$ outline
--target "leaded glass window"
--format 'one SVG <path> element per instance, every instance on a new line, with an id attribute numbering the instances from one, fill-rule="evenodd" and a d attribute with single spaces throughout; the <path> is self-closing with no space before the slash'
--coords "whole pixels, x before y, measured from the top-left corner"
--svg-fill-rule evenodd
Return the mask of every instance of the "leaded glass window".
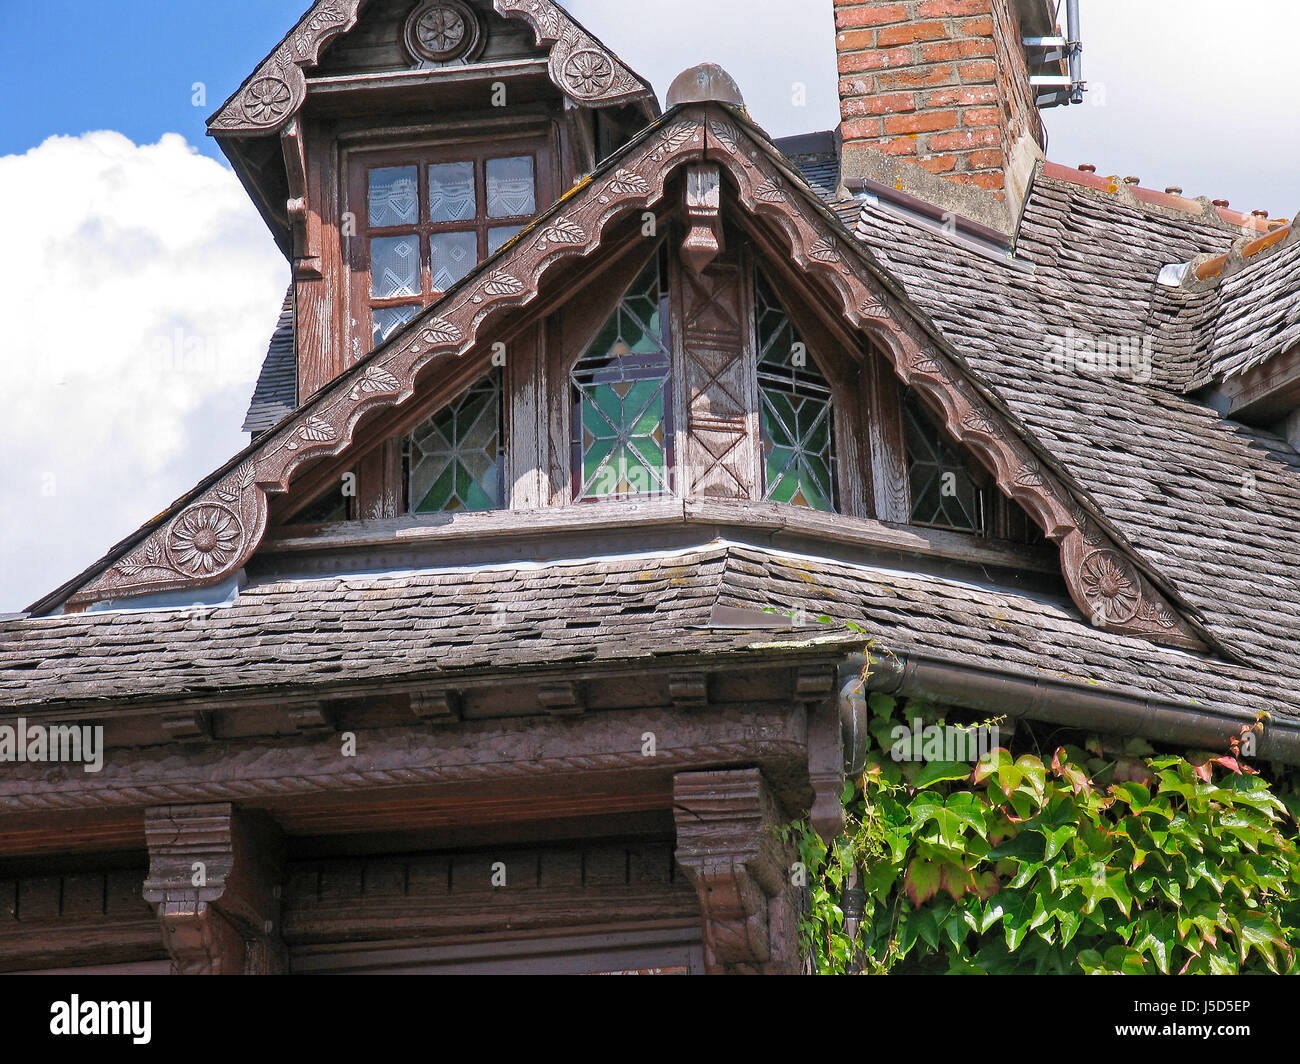
<path id="1" fill-rule="evenodd" d="M 670 352 L 668 296 L 661 250 L 639 276 L 572 370 L 574 498 L 582 501 L 607 497 L 668 493 L 671 463 Z"/>
<path id="2" fill-rule="evenodd" d="M 903 413 L 911 499 L 911 523 L 983 534 L 985 530 L 985 495 L 966 459 L 949 440 L 914 391 L 908 389 L 903 392 Z"/>
<path id="3" fill-rule="evenodd" d="M 406 455 L 410 511 L 417 513 L 484 511 L 503 508 L 505 450 L 503 442 L 502 373 L 497 368 L 415 430 L 407 440 Z"/>
<path id="4" fill-rule="evenodd" d="M 356 296 L 370 308 L 371 342 L 379 344 L 521 231 L 536 213 L 539 202 L 547 202 L 547 150 L 542 141 L 508 140 L 495 144 L 474 144 L 423 151 L 366 152 L 349 179 L 355 215 L 364 221 L 365 230 L 354 238 L 364 261 L 357 264 Z"/>
<path id="5" fill-rule="evenodd" d="M 761 274 L 757 274 L 756 297 L 760 415 L 764 472 L 764 498 L 827 512 L 836 510 L 836 458 L 832 390 L 795 327 Z"/>

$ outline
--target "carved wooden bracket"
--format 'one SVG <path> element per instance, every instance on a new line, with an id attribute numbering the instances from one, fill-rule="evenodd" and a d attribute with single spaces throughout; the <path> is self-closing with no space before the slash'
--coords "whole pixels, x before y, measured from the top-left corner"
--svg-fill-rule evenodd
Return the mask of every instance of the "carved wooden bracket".
<path id="1" fill-rule="evenodd" d="M 318 0 L 283 41 L 209 121 L 208 128 L 215 134 L 253 135 L 279 132 L 302 109 L 307 93 L 306 69 L 316 65 L 326 44 L 354 27 L 367 0 Z M 495 0 L 494 9 L 504 17 L 526 21 L 534 30 L 538 45 L 550 44 L 549 73 L 552 82 L 567 95 L 583 106 L 604 106 L 654 98 L 650 87 L 550 0 Z"/>
<path id="2" fill-rule="evenodd" d="M 409 697 L 411 713 L 422 721 L 435 724 L 453 723 L 461 719 L 462 701 L 458 692 L 450 690 L 432 690 L 412 692 Z"/>
<path id="3" fill-rule="evenodd" d="M 556 265 L 591 253 L 611 220 L 630 211 L 647 209 L 663 198 L 665 184 L 679 162 L 700 157 L 704 145 L 703 115 L 687 111 L 652 134 L 624 164 L 601 176 L 528 227 L 493 271 L 480 271 L 412 321 L 392 339 L 314 397 L 292 419 L 245 451 L 177 512 L 166 515 L 146 537 L 79 588 L 68 600 L 72 607 L 143 592 L 210 586 L 225 581 L 242 567 L 264 535 L 268 513 L 267 492 L 286 490 L 295 471 L 307 461 L 343 451 L 351 443 L 357 423 L 372 409 L 403 404 L 415 393 L 415 379 L 432 360 L 461 357 L 476 346 L 479 330 L 489 316 L 536 301 L 543 276 Z"/>
<path id="4" fill-rule="evenodd" d="M 721 174 L 717 165 L 691 165 L 686 168 L 685 201 L 686 216 L 690 227 L 681 249 L 683 258 L 698 276 L 723 250 L 723 233 L 721 219 Z"/>
<path id="5" fill-rule="evenodd" d="M 708 157 L 725 165 L 736 182 L 740 201 L 752 213 L 773 223 L 789 242 L 793 261 L 836 293 L 845 318 L 872 338 L 891 363 L 899 379 L 933 399 L 949 432 L 981 458 L 1004 492 L 1031 513 L 1048 538 L 1060 546 L 1063 574 L 1074 602 L 1091 622 L 1108 631 L 1192 650 L 1204 650 L 1213 637 L 1180 615 L 1116 542 L 1088 516 L 1062 481 L 1041 465 L 1030 447 L 961 369 L 869 268 L 861 248 L 850 246 L 761 146 L 735 123 L 716 114 L 709 119 Z"/>
<path id="6" fill-rule="evenodd" d="M 844 812 L 841 797 L 846 778 L 845 755 L 842 733 L 842 724 L 838 699 L 832 696 L 808 707 L 808 773 L 814 796 L 810 816 L 812 826 L 827 844 L 841 833 L 844 823 Z"/>
<path id="7" fill-rule="evenodd" d="M 778 842 L 774 829 L 782 822 L 781 812 L 757 768 L 732 771 L 685 773 L 674 776 L 674 813 L 677 831 L 676 859 L 695 887 L 701 904 L 706 971 L 710 974 L 793 974 L 799 970 L 796 899 L 789 877 L 794 854 Z"/>
<path id="8" fill-rule="evenodd" d="M 318 212 L 312 209 L 309 201 L 305 144 L 299 121 L 296 116 L 281 134 L 281 144 L 289 190 L 287 213 L 292 230 L 294 270 L 296 279 L 302 280 L 319 279 L 323 276 L 321 264 L 321 224 Z"/>
<path id="9" fill-rule="evenodd" d="M 286 954 L 280 935 L 280 888 L 283 866 L 283 841 L 273 824 L 237 810 L 229 802 L 220 804 L 152 807 L 145 812 L 145 834 L 150 856 L 149 873 L 144 885 L 144 899 L 156 908 L 174 974 L 275 974 L 285 969 Z"/>

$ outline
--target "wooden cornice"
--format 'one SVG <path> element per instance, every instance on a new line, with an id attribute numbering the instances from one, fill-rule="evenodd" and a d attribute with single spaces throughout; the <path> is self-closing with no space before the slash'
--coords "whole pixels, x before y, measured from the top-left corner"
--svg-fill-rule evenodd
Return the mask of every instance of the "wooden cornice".
<path id="1" fill-rule="evenodd" d="M 208 133 L 215 136 L 242 136 L 278 133 L 294 119 L 307 99 L 306 69 L 316 66 L 327 44 L 354 28 L 368 0 L 318 0 L 295 27 L 208 122 Z M 494 10 L 504 18 L 524 21 L 533 29 L 537 45 L 549 48 L 548 73 L 556 87 L 579 106 L 598 107 L 653 100 L 653 89 L 551 0 L 494 0 Z"/>

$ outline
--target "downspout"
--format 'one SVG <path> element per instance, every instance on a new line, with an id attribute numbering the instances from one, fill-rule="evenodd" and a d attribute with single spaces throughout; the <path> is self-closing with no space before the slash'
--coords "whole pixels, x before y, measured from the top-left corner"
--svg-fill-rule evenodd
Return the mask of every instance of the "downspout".
<path id="1" fill-rule="evenodd" d="M 1192 702 L 1114 692 L 1085 684 L 1047 677 L 1030 676 L 992 668 L 956 664 L 942 659 L 917 655 L 872 657 L 865 691 L 860 680 L 866 657 L 854 654 L 839 669 L 840 711 L 847 766 L 860 766 L 866 751 L 867 696 L 875 692 L 960 706 L 977 712 L 1029 719 L 1190 748 L 1226 751 L 1228 743 L 1256 720 L 1250 713 L 1210 709 Z M 1300 722 L 1275 718 L 1266 722 L 1252 760 L 1300 764 Z"/>

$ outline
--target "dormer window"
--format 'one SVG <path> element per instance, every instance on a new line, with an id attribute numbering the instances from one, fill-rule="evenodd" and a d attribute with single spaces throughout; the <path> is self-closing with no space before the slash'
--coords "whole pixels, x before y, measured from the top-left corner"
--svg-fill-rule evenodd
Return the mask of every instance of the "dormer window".
<path id="1" fill-rule="evenodd" d="M 550 190 L 545 187 L 546 142 L 504 139 L 489 145 L 447 145 L 425 150 L 398 149 L 358 153 L 351 163 L 351 202 L 365 207 L 354 213 L 359 231 L 354 243 L 359 258 L 354 267 L 356 305 L 368 309 L 373 343 L 380 343 L 519 232 L 536 214 L 539 202 L 549 202 Z"/>

